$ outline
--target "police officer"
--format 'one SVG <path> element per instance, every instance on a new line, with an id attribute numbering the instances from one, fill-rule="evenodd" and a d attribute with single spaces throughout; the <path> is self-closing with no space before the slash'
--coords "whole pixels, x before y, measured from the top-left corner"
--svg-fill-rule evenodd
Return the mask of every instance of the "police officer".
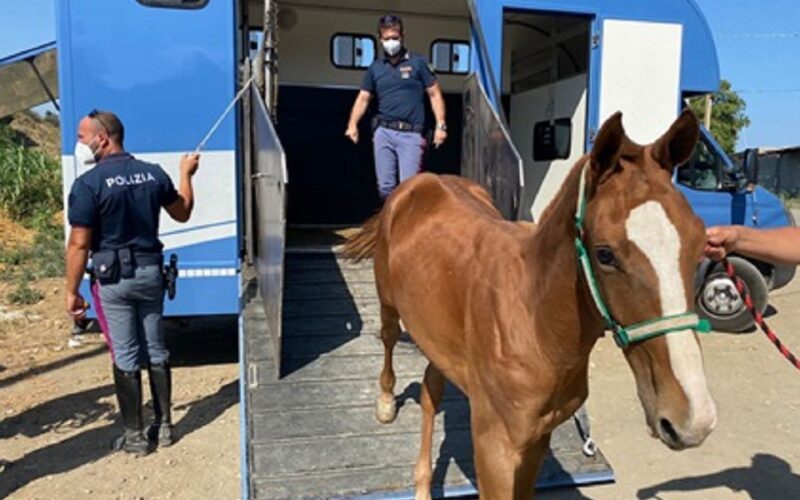
<path id="1" fill-rule="evenodd" d="M 398 183 L 411 177 L 420 172 L 426 146 L 424 96 L 427 92 L 436 121 L 433 143 L 438 148 L 446 139 L 445 106 L 440 86 L 433 70 L 423 56 L 409 51 L 404 45 L 404 27 L 401 19 L 394 15 L 386 15 L 379 20 L 378 31 L 383 50 L 383 56 L 376 59 L 368 69 L 364 76 L 360 91 L 353 106 L 345 135 L 356 144 L 359 140 L 358 123 L 366 112 L 373 97 L 377 96 L 378 112 L 374 125 L 373 145 L 379 193 L 382 199 L 387 198 Z"/>
<path id="2" fill-rule="evenodd" d="M 78 291 L 90 251 L 95 282 L 99 290 L 98 317 L 106 321 L 112 357 L 114 381 L 125 433 L 115 441 L 115 448 L 139 455 L 147 454 L 156 440 L 160 446 L 169 446 L 173 442 L 170 412 L 171 396 L 171 376 L 168 351 L 165 346 L 162 325 L 163 299 L 164 294 L 162 244 L 158 239 L 159 217 L 161 206 L 175 221 L 186 222 L 191 214 L 194 202 L 192 178 L 199 166 L 199 155 L 183 155 L 180 165 L 180 185 L 177 191 L 170 178 L 160 166 L 140 161 L 123 150 L 124 127 L 114 113 L 94 110 L 79 122 L 75 154 L 76 162 L 96 165 L 75 180 L 68 198 L 68 217 L 71 228 L 66 254 L 66 309 L 74 319 L 85 317 L 86 304 Z M 141 371 L 145 366 L 148 370 L 155 417 L 145 436 L 143 432 Z"/>

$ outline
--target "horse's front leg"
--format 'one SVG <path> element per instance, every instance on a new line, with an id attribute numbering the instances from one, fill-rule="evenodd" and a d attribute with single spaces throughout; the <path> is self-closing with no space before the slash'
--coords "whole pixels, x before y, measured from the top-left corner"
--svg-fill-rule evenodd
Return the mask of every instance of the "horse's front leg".
<path id="1" fill-rule="evenodd" d="M 432 463 L 432 441 L 435 417 L 442 395 L 445 383 L 443 374 L 430 362 L 426 369 L 421 391 L 420 402 L 422 410 L 421 444 L 418 458 L 414 472 L 416 500 L 431 500 Z"/>
<path id="2" fill-rule="evenodd" d="M 381 391 L 376 403 L 376 417 L 379 422 L 386 424 L 393 422 L 396 417 L 396 403 L 394 393 L 394 388 L 396 380 L 392 362 L 394 348 L 401 334 L 398 311 L 390 306 L 381 304 L 381 336 L 384 346 L 384 363 L 379 382 Z"/>
<path id="3" fill-rule="evenodd" d="M 533 497 L 536 478 L 550 444 L 550 434 L 545 435 L 526 447 L 514 445 L 499 417 L 487 418 L 478 414 L 478 420 L 483 421 L 476 426 L 476 417 L 473 412 L 472 423 L 472 432 L 474 447 L 474 458 L 480 498 L 492 500 L 528 500 Z"/>

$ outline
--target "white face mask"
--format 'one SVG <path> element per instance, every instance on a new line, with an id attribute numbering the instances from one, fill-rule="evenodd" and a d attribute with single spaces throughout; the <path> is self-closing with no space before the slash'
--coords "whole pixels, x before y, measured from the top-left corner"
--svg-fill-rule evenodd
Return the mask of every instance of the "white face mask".
<path id="1" fill-rule="evenodd" d="M 77 162 L 78 166 L 83 166 L 92 165 L 96 163 L 97 159 L 95 153 L 90 146 L 79 141 L 77 141 L 75 147 L 74 155 Z"/>
<path id="2" fill-rule="evenodd" d="M 389 40 L 382 41 L 382 43 L 384 50 L 389 56 L 393 56 L 397 55 L 400 51 L 402 47 L 402 41 L 398 40 L 391 39 Z"/>

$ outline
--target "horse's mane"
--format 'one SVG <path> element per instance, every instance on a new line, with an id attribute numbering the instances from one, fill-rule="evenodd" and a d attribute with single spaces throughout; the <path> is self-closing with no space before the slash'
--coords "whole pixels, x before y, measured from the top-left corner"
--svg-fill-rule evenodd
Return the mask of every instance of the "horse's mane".
<path id="1" fill-rule="evenodd" d="M 589 155 L 584 155 L 577 161 L 568 174 L 555 196 L 550 202 L 542 213 L 540 220 L 536 222 L 537 227 L 540 229 L 552 223 L 552 219 L 559 217 L 565 217 L 566 215 L 558 212 L 567 209 L 573 214 L 577 204 L 579 176 L 583 171 L 584 166 L 589 159 Z M 572 222 L 572 216 L 568 219 Z"/>

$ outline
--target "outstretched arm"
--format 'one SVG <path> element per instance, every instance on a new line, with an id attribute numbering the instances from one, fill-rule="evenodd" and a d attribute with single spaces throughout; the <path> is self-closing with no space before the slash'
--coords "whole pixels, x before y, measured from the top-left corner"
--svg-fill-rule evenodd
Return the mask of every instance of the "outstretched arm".
<path id="1" fill-rule="evenodd" d="M 192 179 L 196 172 L 199 166 L 200 154 L 186 154 L 181 158 L 180 169 L 180 182 L 178 192 L 178 198 L 173 202 L 165 207 L 170 217 L 179 222 L 187 222 L 189 219 L 193 210 L 194 202 L 194 197 Z"/>
<path id="2" fill-rule="evenodd" d="M 764 230 L 756 229 L 743 226 L 718 226 L 707 229 L 707 242 L 705 248 L 706 255 L 713 260 L 719 260 L 731 253 L 738 253 L 768 262 L 784 264 L 800 265 L 800 228 L 792 227 Z"/>

